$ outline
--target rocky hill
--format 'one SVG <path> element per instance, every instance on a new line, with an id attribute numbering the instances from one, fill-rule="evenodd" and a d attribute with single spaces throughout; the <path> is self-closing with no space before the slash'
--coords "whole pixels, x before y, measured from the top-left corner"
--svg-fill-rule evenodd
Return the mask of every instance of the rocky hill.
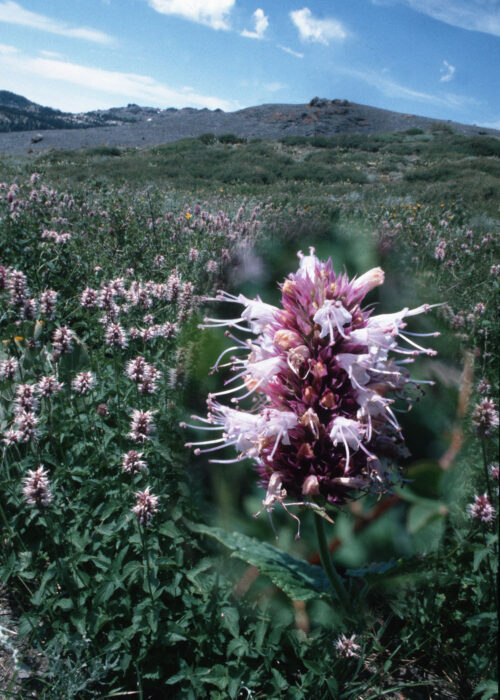
<path id="1" fill-rule="evenodd" d="M 203 109 L 158 109 L 130 104 L 126 107 L 77 114 L 65 113 L 35 104 L 25 98 L 6 91 L 0 91 L 0 135 L 0 153 L 13 154 L 44 151 L 50 148 L 74 150 L 105 145 L 110 146 L 143 147 L 211 133 L 218 136 L 229 133 L 244 138 L 280 139 L 286 136 L 332 136 L 337 134 L 358 133 L 368 134 L 399 131 L 415 128 L 426 130 L 440 122 L 434 119 L 408 114 L 403 114 L 337 99 L 314 98 L 307 104 L 266 104 L 233 112 Z M 499 131 L 447 121 L 445 126 L 454 132 L 469 135 L 490 135 L 500 137 Z"/>

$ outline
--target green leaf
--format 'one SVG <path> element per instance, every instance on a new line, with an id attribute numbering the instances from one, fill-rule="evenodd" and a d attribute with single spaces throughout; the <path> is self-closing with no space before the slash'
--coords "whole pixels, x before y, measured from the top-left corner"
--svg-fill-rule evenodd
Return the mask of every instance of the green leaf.
<path id="1" fill-rule="evenodd" d="M 311 565 L 304 561 L 299 560 L 269 544 L 236 532 L 230 533 L 216 527 L 210 527 L 202 524 L 188 523 L 190 529 L 201 534 L 214 538 L 233 552 L 231 556 L 242 560 L 258 568 L 262 574 L 268 576 L 272 582 L 292 599 L 306 601 L 329 595 L 331 591 L 331 585 L 326 575 L 321 567 Z"/>
<path id="2" fill-rule="evenodd" d="M 481 694 L 480 700 L 493 700 L 494 696 L 498 696 L 499 687 L 497 682 L 493 680 L 489 679 L 477 685 L 474 691 L 473 695 L 475 697 Z"/>
<path id="3" fill-rule="evenodd" d="M 239 658 L 248 654 L 249 646 L 248 648 L 248 643 L 243 637 L 237 637 L 239 638 L 232 639 L 229 643 L 226 650 L 226 654 L 228 658 L 232 655 L 234 655 Z"/>
<path id="4" fill-rule="evenodd" d="M 408 517 L 407 527 L 410 534 L 415 534 L 425 527 L 429 522 L 438 517 L 443 516 L 446 512 L 446 507 L 439 501 L 427 503 L 416 503 L 410 507 Z"/>
<path id="5" fill-rule="evenodd" d="M 82 611 L 77 611 L 70 616 L 71 621 L 74 625 L 80 635 L 85 636 L 86 632 L 86 625 L 85 616 Z"/>
<path id="6" fill-rule="evenodd" d="M 181 533 L 174 523 L 169 521 L 169 522 L 164 523 L 159 527 L 158 532 L 161 534 L 174 539 L 181 537 Z"/>
<path id="7" fill-rule="evenodd" d="M 480 566 L 483 560 L 488 557 L 488 550 L 483 547 L 478 549 L 474 552 L 473 567 L 473 571 L 476 572 Z"/>
<path id="8" fill-rule="evenodd" d="M 237 638 L 239 635 L 239 614 L 236 608 L 232 607 L 224 607 L 221 611 L 221 615 L 220 615 L 223 626 L 230 632 L 233 637 Z"/>
<path id="9" fill-rule="evenodd" d="M 59 608 L 64 611 L 68 611 L 73 609 L 74 608 L 74 604 L 71 598 L 62 598 L 58 600 L 53 604 L 53 609 Z"/>

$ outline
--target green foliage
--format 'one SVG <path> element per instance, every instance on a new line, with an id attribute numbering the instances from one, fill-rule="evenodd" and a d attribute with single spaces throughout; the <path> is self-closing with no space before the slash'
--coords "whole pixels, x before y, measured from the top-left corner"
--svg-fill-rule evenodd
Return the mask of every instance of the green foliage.
<path id="1" fill-rule="evenodd" d="M 0 439 L 12 427 L 15 386 L 55 373 L 64 386 L 57 396 L 40 398 L 38 441 L 3 445 L 0 479 L 0 576 L 19 612 L 18 633 L 47 660 L 39 678 L 21 679 L 21 695 L 51 699 L 122 696 L 189 698 L 373 698 L 398 693 L 410 697 L 492 698 L 495 691 L 495 579 L 498 547 L 495 527 L 466 515 L 475 494 L 496 488 L 484 468 L 498 460 L 494 436 L 479 440 L 472 419 L 479 379 L 490 385 L 488 396 L 498 395 L 494 350 L 498 342 L 496 316 L 498 285 L 498 142 L 434 131 L 410 133 L 285 139 L 279 144 L 262 141 L 236 144 L 210 134 L 144 151 L 121 149 L 50 153 L 35 159 L 1 161 L 7 186 L 0 189 L 0 264 L 26 273 L 32 299 L 48 288 L 58 291 L 56 312 L 25 319 L 2 290 L 0 362 L 14 356 L 21 366 L 13 380 L 0 380 Z M 411 451 L 404 487 L 379 503 L 369 497 L 337 515 L 329 532 L 338 568 L 360 613 L 355 621 L 341 614 L 320 567 L 307 562 L 317 547 L 307 515 L 302 515 L 302 539 L 294 543 L 295 527 L 283 513 L 274 513 L 280 546 L 267 543 L 274 537 L 267 517 L 251 518 L 263 505 L 252 475 L 242 462 L 225 470 L 188 455 L 178 421 L 201 409 L 205 395 L 218 384 L 205 372 L 225 346 L 213 347 L 208 333 L 202 341 L 196 328 L 200 300 L 221 287 L 274 302 L 279 280 L 296 267 L 296 251 L 314 245 L 322 258 L 332 254 L 337 271 L 345 264 L 351 275 L 382 263 L 388 277 L 387 292 L 371 297 L 385 309 L 434 301 L 448 303 L 422 320 L 421 332 L 442 331 L 438 360 L 420 362 L 413 375 L 437 380 L 426 398 L 401 418 Z M 131 295 L 116 295 L 124 327 L 141 331 L 124 349 L 105 344 L 104 309 L 82 309 L 79 298 L 86 285 L 98 290 L 118 277 L 129 294 L 134 282 L 147 288 L 142 307 Z M 26 502 L 22 492 L 24 478 L 42 463 L 47 470 L 54 499 L 45 509 Z M 140 355 L 162 372 L 157 393 L 145 396 L 124 372 L 129 361 Z M 131 410 L 156 410 L 152 439 L 136 445 L 130 438 Z M 131 508 L 146 485 L 160 500 L 149 527 L 139 526 Z M 54 359 L 53 332 L 63 324 L 75 331 L 72 351 Z M 143 453 L 149 469 L 132 475 L 122 469 L 122 456 L 134 446 Z M 87 396 L 78 395 L 71 383 L 80 371 L 93 371 L 97 385 Z M 154 297 L 152 284 L 166 284 L 173 274 L 187 296 Z M 356 635 L 360 656 L 344 657 L 335 645 L 341 634 Z M 476 359 L 468 404 L 461 375 L 464 353 Z M 164 339 L 140 334 L 152 324 L 176 326 Z M 72 233 L 64 244 L 41 236 L 43 230 Z M 460 439 L 464 442 L 445 470 L 443 458 Z M 30 185 L 25 177 L 35 168 L 43 173 L 40 185 Z M 6 197 L 14 177 L 20 187 L 13 204 Z"/>

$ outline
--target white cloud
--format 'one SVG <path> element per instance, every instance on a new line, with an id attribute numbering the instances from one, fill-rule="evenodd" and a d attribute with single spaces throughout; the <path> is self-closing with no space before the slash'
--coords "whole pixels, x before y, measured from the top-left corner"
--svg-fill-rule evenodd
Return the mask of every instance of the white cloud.
<path id="1" fill-rule="evenodd" d="M 10 55 L 18 53 L 18 49 L 12 46 L 1 44 L 0 45 L 0 56 L 3 55 Z"/>
<path id="2" fill-rule="evenodd" d="M 456 68 L 445 60 L 443 60 L 443 67 L 439 70 L 442 74 L 439 82 L 449 82 L 453 78 Z"/>
<path id="3" fill-rule="evenodd" d="M 500 3 L 496 0 L 393 0 L 404 4 L 416 11 L 430 16 L 447 24 L 468 30 L 478 31 L 500 37 Z M 378 0 L 371 0 L 376 4 L 383 4 Z"/>
<path id="4" fill-rule="evenodd" d="M 300 37 L 303 41 L 308 41 L 320 43 L 328 45 L 331 40 L 339 41 L 347 38 L 347 33 L 342 24 L 338 21 L 332 18 L 320 19 L 314 17 L 308 7 L 302 9 L 290 12 L 290 17 L 298 29 Z"/>
<path id="5" fill-rule="evenodd" d="M 273 82 L 264 84 L 264 87 L 267 91 L 272 93 L 280 91 L 288 87 L 287 85 L 276 81 L 277 82 Z"/>
<path id="6" fill-rule="evenodd" d="M 228 16 L 235 4 L 235 0 L 148 0 L 150 7 L 160 13 L 167 15 L 175 15 L 185 19 L 207 25 L 216 30 L 230 30 L 230 25 L 228 21 Z"/>
<path id="7" fill-rule="evenodd" d="M 498 120 L 494 122 L 479 122 L 479 125 L 483 127 L 493 129 L 500 130 L 500 120 Z"/>
<path id="8" fill-rule="evenodd" d="M 442 106 L 450 108 L 459 108 L 478 103 L 476 99 L 451 93 L 441 94 L 438 95 L 415 90 L 399 83 L 374 71 L 363 71 L 347 68 L 343 68 L 336 71 L 340 73 L 362 81 L 377 89 L 387 97 L 398 98 Z"/>
<path id="9" fill-rule="evenodd" d="M 72 27 L 65 23 L 25 9 L 17 3 L 10 0 L 6 0 L 0 3 L 0 22 L 24 26 L 46 32 L 60 35 L 72 38 L 81 39 L 102 44 L 110 44 L 115 42 L 114 38 L 101 31 L 86 27 Z"/>
<path id="10" fill-rule="evenodd" d="M 262 9 L 258 8 L 253 14 L 255 26 L 255 30 L 253 31 L 243 30 L 240 35 L 249 38 L 259 39 L 263 39 L 264 34 L 269 25 L 268 16 L 265 15 Z"/>
<path id="11" fill-rule="evenodd" d="M 304 54 L 299 52 L 297 52 L 288 47 L 281 45 L 277 45 L 278 48 L 289 54 L 298 58 L 304 58 Z"/>
<path id="12" fill-rule="evenodd" d="M 225 110 L 237 109 L 237 104 L 212 96 L 199 94 L 188 88 L 173 88 L 149 76 L 101 69 L 43 57 L 32 57 L 4 46 L 0 53 L 0 73 L 2 77 L 2 88 L 23 94 L 30 99 L 46 104 L 50 94 L 54 96 L 52 106 L 68 111 L 84 111 L 101 107 L 134 102 L 160 107 L 206 107 L 210 109 L 221 108 Z"/>

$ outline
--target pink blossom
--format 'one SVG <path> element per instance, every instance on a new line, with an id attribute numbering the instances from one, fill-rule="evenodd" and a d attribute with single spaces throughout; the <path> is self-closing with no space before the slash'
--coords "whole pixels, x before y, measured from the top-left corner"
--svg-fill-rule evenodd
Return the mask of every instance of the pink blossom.
<path id="1" fill-rule="evenodd" d="M 467 513 L 472 519 L 479 520 L 482 522 L 487 523 L 494 519 L 495 515 L 495 510 L 489 501 L 489 496 L 485 493 L 482 495 L 475 495 L 474 503 L 468 504 L 466 508 Z"/>
<path id="2" fill-rule="evenodd" d="M 137 499 L 136 505 L 132 509 L 132 511 L 137 517 L 139 524 L 145 527 L 149 526 L 154 514 L 158 511 L 157 507 L 159 498 L 150 492 L 150 487 L 148 486 L 143 492 L 139 491 L 134 494 Z"/>
<path id="3" fill-rule="evenodd" d="M 93 373 L 88 371 L 84 371 L 76 375 L 72 382 L 72 386 L 75 392 L 84 395 L 88 394 L 94 388 L 95 384 L 95 377 Z"/>
<path id="4" fill-rule="evenodd" d="M 364 295 L 385 281 L 383 270 L 376 268 L 351 281 L 346 274 L 336 275 L 331 261 L 321 262 L 311 248 L 309 256 L 299 253 L 299 269 L 283 282 L 281 306 L 273 306 L 260 300 L 218 292 L 217 300 L 243 306 L 231 319 L 205 318 L 203 327 L 227 327 L 231 344 L 216 361 L 213 370 L 217 370 L 222 358 L 229 353 L 229 366 L 234 373 L 224 388 L 207 397 L 207 418 L 195 418 L 215 437 L 196 443 L 188 443 L 197 453 L 215 452 L 229 446 L 236 450 L 237 457 L 211 460 L 215 462 L 235 462 L 247 457 L 253 459 L 267 493 L 262 506 L 269 511 L 277 504 L 285 506 L 302 504 L 319 509 L 317 504 L 303 501 L 304 497 L 317 496 L 320 503 L 343 504 L 354 497 L 353 491 L 385 491 L 395 478 L 387 472 L 385 458 L 405 454 L 401 431 L 393 406 L 397 398 L 411 402 L 413 386 L 427 383 L 411 379 L 404 365 L 418 355 L 434 356 L 436 351 L 420 344 L 419 335 L 406 330 L 409 319 L 430 309 L 428 305 L 377 315 L 361 305 Z M 244 411 L 239 405 L 248 398 L 254 400 L 253 408 Z M 237 332 L 251 333 L 251 340 L 239 339 Z M 230 408 L 220 403 L 226 396 L 235 407 Z M 297 500 L 292 504 L 285 500 L 287 496 Z M 396 361 L 389 357 L 389 352 L 400 358 Z M 424 334 L 434 338 L 438 333 Z"/>
<path id="5" fill-rule="evenodd" d="M 27 476 L 24 480 L 24 484 L 23 493 L 28 504 L 35 505 L 40 508 L 48 506 L 53 499 L 49 484 L 48 474 L 41 464 L 35 471 L 29 471 Z"/>

